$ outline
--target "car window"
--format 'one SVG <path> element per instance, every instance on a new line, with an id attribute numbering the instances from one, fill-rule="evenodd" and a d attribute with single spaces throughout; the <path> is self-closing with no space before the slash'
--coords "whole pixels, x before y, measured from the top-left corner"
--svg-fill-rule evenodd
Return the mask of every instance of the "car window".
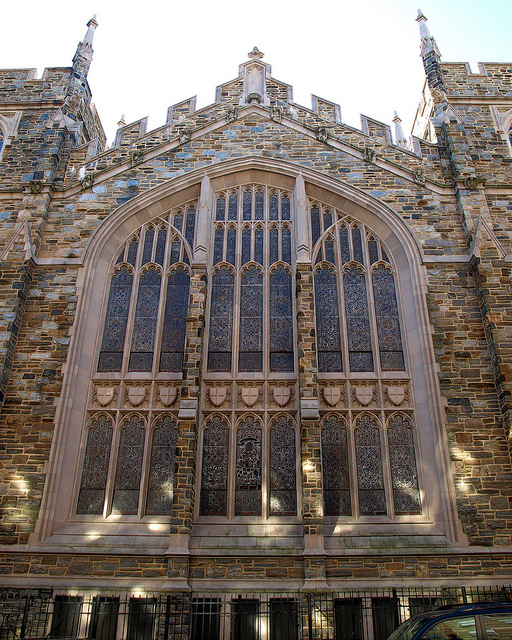
<path id="1" fill-rule="evenodd" d="M 389 636 L 388 640 L 411 640 L 415 636 L 417 632 L 427 624 L 431 618 L 420 617 L 422 618 L 410 619 L 405 622 L 396 630 Z"/>
<path id="2" fill-rule="evenodd" d="M 484 624 L 487 634 L 487 640 L 510 640 L 512 637 L 512 614 L 492 614 L 483 616 Z"/>
<path id="3" fill-rule="evenodd" d="M 437 623 L 421 636 L 421 640 L 476 640 L 477 634 L 475 620 L 474 616 L 465 616 L 463 617 L 445 619 Z"/>

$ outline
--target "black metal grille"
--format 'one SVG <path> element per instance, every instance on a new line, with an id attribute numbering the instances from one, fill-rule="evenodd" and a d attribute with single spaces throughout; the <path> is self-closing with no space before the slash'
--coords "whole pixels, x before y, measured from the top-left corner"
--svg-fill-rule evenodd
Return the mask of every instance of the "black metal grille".
<path id="1" fill-rule="evenodd" d="M 408 617 L 443 605 L 490 601 L 512 601 L 512 586 L 492 587 L 358 590 L 315 593 L 193 593 L 128 596 L 105 594 L 71 595 L 39 590 L 0 591 L 0 640 L 55 638 L 109 640 L 385 640 L 392 631 Z"/>

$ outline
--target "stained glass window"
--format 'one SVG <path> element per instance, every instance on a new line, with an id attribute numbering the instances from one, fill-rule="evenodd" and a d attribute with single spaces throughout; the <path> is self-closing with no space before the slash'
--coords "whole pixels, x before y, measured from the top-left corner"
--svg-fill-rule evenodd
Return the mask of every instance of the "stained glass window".
<path id="1" fill-rule="evenodd" d="M 281 214 L 282 220 L 290 220 L 290 198 L 286 195 L 285 194 L 282 198 L 281 203 Z"/>
<path id="2" fill-rule="evenodd" d="M 336 264 L 335 252 L 335 248 L 333 239 L 330 237 L 326 238 L 324 245 L 325 247 L 325 259 L 333 264 Z"/>
<path id="3" fill-rule="evenodd" d="M 339 237 L 340 245 L 341 261 L 343 265 L 351 260 L 350 254 L 349 231 L 346 225 L 341 225 L 339 229 Z"/>
<path id="4" fill-rule="evenodd" d="M 178 433 L 176 423 L 172 417 L 167 415 L 158 419 L 152 433 L 151 459 L 150 464 L 146 509 L 146 514 L 169 514 L 172 506 L 174 487 L 174 474 L 177 438 Z"/>
<path id="5" fill-rule="evenodd" d="M 321 434 L 322 448 L 322 457 L 324 492 L 324 507 L 326 516 L 352 515 L 350 487 L 349 462 L 347 438 L 347 431 L 343 422 L 338 416 L 330 415 L 323 421 Z"/>
<path id="6" fill-rule="evenodd" d="M 115 372 L 121 370 L 124 347 L 133 281 L 133 275 L 127 267 L 122 267 L 112 276 L 106 314 L 104 330 L 98 367 L 98 372 Z"/>
<path id="7" fill-rule="evenodd" d="M 232 227 L 228 228 L 227 236 L 226 257 L 226 261 L 235 266 L 236 254 L 236 229 Z"/>
<path id="8" fill-rule="evenodd" d="M 112 512 L 120 514 L 137 514 L 138 508 L 145 438 L 144 420 L 137 414 L 125 420 L 121 429 L 113 496 Z"/>
<path id="9" fill-rule="evenodd" d="M 227 489 L 228 467 L 229 433 L 227 422 L 223 421 L 218 415 L 207 422 L 203 436 L 200 511 L 201 515 L 212 515 L 223 516 L 227 515 Z"/>
<path id="10" fill-rule="evenodd" d="M 264 220 L 264 194 L 261 190 L 257 190 L 255 197 L 255 220 Z"/>
<path id="11" fill-rule="evenodd" d="M 187 213 L 187 217 L 185 237 L 187 241 L 192 249 L 194 248 L 194 238 L 195 228 L 196 212 L 195 207 L 189 207 Z"/>
<path id="12" fill-rule="evenodd" d="M 378 245 L 375 239 L 369 239 L 368 244 L 368 249 L 370 260 L 370 264 L 372 264 L 378 261 Z"/>
<path id="13" fill-rule="evenodd" d="M 216 207 L 216 220 L 219 221 L 223 221 L 225 218 L 225 213 L 226 201 L 224 196 L 220 196 L 217 198 Z"/>
<path id="14" fill-rule="evenodd" d="M 263 266 L 263 230 L 261 227 L 257 227 L 255 233 L 255 255 L 254 260 Z"/>
<path id="15" fill-rule="evenodd" d="M 128 249 L 127 262 L 133 266 L 135 266 L 138 249 L 138 241 L 137 239 L 133 239 L 130 244 Z"/>
<path id="16" fill-rule="evenodd" d="M 363 256 L 361 234 L 361 229 L 357 226 L 352 227 L 352 236 L 353 252 L 354 260 L 355 260 L 363 265 Z"/>
<path id="17" fill-rule="evenodd" d="M 377 515 L 386 514 L 386 503 L 383 474 L 380 432 L 375 419 L 366 414 L 356 420 L 355 429 L 355 445 L 358 481 L 359 509 L 361 515 Z"/>
<path id="18" fill-rule="evenodd" d="M 243 194 L 243 220 L 249 221 L 252 217 L 252 192 L 249 190 L 245 190 Z"/>
<path id="19" fill-rule="evenodd" d="M 289 228 L 284 228 L 282 232 L 282 260 L 287 263 L 291 265 L 291 233 Z"/>
<path id="20" fill-rule="evenodd" d="M 190 281 L 189 275 L 184 268 L 180 268 L 169 275 L 164 319 L 160 360 L 160 371 L 171 372 L 182 372 L 186 332 L 186 325 L 188 309 Z"/>
<path id="21" fill-rule="evenodd" d="M 174 238 L 171 244 L 171 249 L 170 264 L 172 265 L 180 261 L 181 251 L 181 242 L 178 238 Z"/>
<path id="22" fill-rule="evenodd" d="M 175 213 L 174 218 L 174 225 L 177 230 L 181 233 L 183 229 L 183 212 L 179 211 Z"/>
<path id="23" fill-rule="evenodd" d="M 413 432 L 409 418 L 400 415 L 396 415 L 388 421 L 388 441 L 393 490 L 394 509 L 396 514 L 420 513 L 421 509 L 415 453 Z"/>
<path id="24" fill-rule="evenodd" d="M 393 276 L 389 269 L 381 265 L 377 267 L 373 273 L 373 289 L 379 346 L 381 367 L 383 371 L 399 371 L 404 370 L 404 364 L 399 317 Z"/>
<path id="25" fill-rule="evenodd" d="M 270 229 L 270 239 L 269 264 L 273 264 L 275 262 L 279 260 L 279 241 L 278 232 L 277 228 L 274 227 Z"/>
<path id="26" fill-rule="evenodd" d="M 270 432 L 270 515 L 292 516 L 297 514 L 296 477 L 296 456 L 295 431 L 292 421 L 284 416 L 280 416 L 274 423 Z"/>
<path id="27" fill-rule="evenodd" d="M 235 508 L 235 516 L 250 515 L 261 515 L 262 503 L 262 440 L 261 429 L 253 417 L 248 416 L 240 425 L 237 431 L 236 450 Z"/>
<path id="28" fill-rule="evenodd" d="M 166 244 L 167 236 L 167 229 L 163 228 L 159 230 L 157 238 L 157 244 L 155 254 L 155 262 L 163 267 L 164 261 Z"/>
<path id="29" fill-rule="evenodd" d="M 208 371 L 231 371 L 231 355 L 233 320 L 234 284 L 234 274 L 223 266 L 212 278 L 212 286 L 210 320 L 209 349 L 208 360 Z"/>
<path id="30" fill-rule="evenodd" d="M 277 194 L 274 193 L 270 195 L 269 202 L 269 220 L 279 220 L 279 198 Z"/>
<path id="31" fill-rule="evenodd" d="M 156 325 L 160 296 L 161 275 L 156 269 L 150 268 L 140 278 L 136 308 L 129 364 L 129 371 L 151 371 L 152 367 L 156 329 Z"/>
<path id="32" fill-rule="evenodd" d="M 294 371 L 293 339 L 293 317 L 292 294 L 292 276 L 284 267 L 279 267 L 270 274 L 270 370 L 275 371 Z"/>
<path id="33" fill-rule="evenodd" d="M 254 266 L 243 273 L 241 279 L 240 316 L 239 371 L 262 371 L 263 360 L 263 276 Z"/>
<path id="34" fill-rule="evenodd" d="M 213 263 L 214 265 L 222 261 L 223 255 L 224 231 L 222 227 L 218 227 L 215 231 L 214 242 Z"/>
<path id="35" fill-rule="evenodd" d="M 332 268 L 325 266 L 317 270 L 315 277 L 315 297 L 317 336 L 318 360 L 318 371 L 333 372 L 342 371 L 342 364 L 341 343 L 338 301 L 337 280 L 336 274 Z"/>
<path id="36" fill-rule="evenodd" d="M 88 433 L 82 477 L 77 509 L 77 514 L 103 514 L 106 487 L 113 431 L 112 420 L 103 414 L 92 420 Z"/>
<path id="37" fill-rule="evenodd" d="M 245 227 L 242 231 L 242 263 L 241 261 L 242 266 L 251 260 L 251 231 L 250 227 Z"/>
<path id="38" fill-rule="evenodd" d="M 343 277 L 346 322 L 348 341 L 350 370 L 360 372 L 373 371 L 373 360 L 366 290 L 366 282 L 364 273 L 354 266 L 345 270 Z"/>
<path id="39" fill-rule="evenodd" d="M 311 222 L 312 244 L 313 249 L 321 235 L 320 222 L 320 212 L 318 206 L 313 206 L 311 209 Z"/>
<path id="40" fill-rule="evenodd" d="M 146 231 L 145 235 L 143 255 L 142 258 L 142 263 L 143 265 L 151 261 L 154 236 L 154 231 L 153 227 L 149 227 Z"/>
<path id="41" fill-rule="evenodd" d="M 238 197 L 236 193 L 232 193 L 229 197 L 228 204 L 228 220 L 237 220 L 238 206 Z"/>

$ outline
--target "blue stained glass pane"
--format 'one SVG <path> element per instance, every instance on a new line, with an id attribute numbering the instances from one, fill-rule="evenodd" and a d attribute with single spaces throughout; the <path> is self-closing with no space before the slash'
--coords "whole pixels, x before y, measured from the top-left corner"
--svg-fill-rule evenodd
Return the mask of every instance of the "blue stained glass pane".
<path id="1" fill-rule="evenodd" d="M 156 250 L 155 255 L 155 262 L 163 266 L 164 262 L 165 250 L 166 246 L 167 234 L 167 229 L 160 229 L 158 233 Z"/>
<path id="2" fill-rule="evenodd" d="M 225 219 L 225 215 L 226 201 L 224 196 L 219 196 L 216 203 L 216 220 L 219 221 L 224 221 Z"/>
<path id="3" fill-rule="evenodd" d="M 290 220 L 290 200 L 288 196 L 284 195 L 281 201 L 281 214 L 282 220 Z"/>
<path id="4" fill-rule="evenodd" d="M 350 262 L 350 254 L 349 235 L 349 231 L 346 225 L 342 225 L 339 230 L 339 234 L 340 248 L 342 263 L 343 264 Z"/>
<path id="5" fill-rule="evenodd" d="M 258 227 L 255 232 L 255 251 L 254 260 L 259 264 L 263 265 L 263 248 L 264 244 L 263 229 Z"/>
<path id="6" fill-rule="evenodd" d="M 351 268 L 344 273 L 343 282 L 345 305 L 345 311 L 350 361 L 351 371 L 373 371 L 373 362 L 369 320 L 365 275 L 356 268 Z"/>
<path id="7" fill-rule="evenodd" d="M 283 267 L 279 267 L 270 276 L 270 337 L 271 369 L 275 371 L 293 371 L 293 319 L 292 288 L 292 277 Z"/>
<path id="8" fill-rule="evenodd" d="M 143 421 L 139 416 L 134 416 L 125 422 L 121 430 L 113 496 L 112 512 L 120 514 L 137 514 L 138 510 L 139 496 L 145 440 L 145 430 Z"/>
<path id="9" fill-rule="evenodd" d="M 124 255 L 124 248 L 119 255 L 117 259 L 115 264 L 118 264 L 123 261 Z"/>
<path id="10" fill-rule="evenodd" d="M 332 224 L 332 213 L 330 210 L 326 210 L 323 214 L 324 231 L 326 231 Z"/>
<path id="11" fill-rule="evenodd" d="M 287 263 L 291 265 L 291 234 L 290 229 L 283 229 L 282 234 L 282 260 Z"/>
<path id="12" fill-rule="evenodd" d="M 229 433 L 226 422 L 221 420 L 220 416 L 216 416 L 206 424 L 203 437 L 203 449 L 201 483 L 200 514 L 206 516 L 216 515 L 221 516 L 227 514 L 227 488 L 229 441 Z"/>
<path id="13" fill-rule="evenodd" d="M 361 515 L 380 515 L 386 513 L 386 503 L 383 476 L 380 434 L 376 421 L 370 416 L 365 415 L 356 421 L 356 427 L 354 432 L 358 481 L 359 508 Z"/>
<path id="14" fill-rule="evenodd" d="M 314 206 L 311 210 L 311 221 L 312 243 L 313 247 L 314 247 L 319 238 L 321 233 L 320 224 L 320 212 L 318 207 Z"/>
<path id="15" fill-rule="evenodd" d="M 171 265 L 175 263 L 180 261 L 181 247 L 181 241 L 176 239 L 172 242 L 171 246 L 171 250 L 170 263 Z"/>
<path id="16" fill-rule="evenodd" d="M 147 264 L 145 263 L 151 262 L 153 243 L 154 237 L 154 228 L 150 228 L 146 230 L 145 237 L 143 254 L 142 259 L 142 264 Z"/>
<path id="17" fill-rule="evenodd" d="M 239 371 L 262 371 L 263 333 L 263 277 L 254 267 L 242 274 L 241 281 L 240 315 L 239 366 Z"/>
<path id="18" fill-rule="evenodd" d="M 275 227 L 270 230 L 270 259 L 269 263 L 272 264 L 279 260 L 279 250 L 278 235 L 278 231 Z"/>
<path id="19" fill-rule="evenodd" d="M 283 415 L 273 424 L 270 434 L 270 515 L 296 515 L 297 510 L 296 489 L 296 457 L 295 434 L 293 423 Z"/>
<path id="20" fill-rule="evenodd" d="M 228 212 L 228 220 L 237 220 L 238 216 L 238 198 L 237 194 L 233 193 L 229 195 Z"/>
<path id="21" fill-rule="evenodd" d="M 339 317 L 337 284 L 335 272 L 328 267 L 324 267 L 315 274 L 315 300 L 317 333 L 318 365 L 320 371 L 342 371 L 342 366 L 340 326 Z"/>
<path id="22" fill-rule="evenodd" d="M 381 244 L 381 250 L 382 260 L 385 261 L 389 263 L 390 262 L 388 257 L 384 249 Z"/>
<path id="23" fill-rule="evenodd" d="M 113 371 L 121 371 L 122 361 L 131 296 L 133 280 L 133 276 L 127 268 L 123 267 L 112 276 L 106 315 L 105 324 L 98 367 L 99 372 Z"/>
<path id="24" fill-rule="evenodd" d="M 382 265 L 375 270 L 373 277 L 373 288 L 378 337 L 380 353 L 381 367 L 384 371 L 397 370 L 404 371 L 404 361 L 402 348 L 401 335 L 394 280 L 392 273 Z"/>
<path id="25" fill-rule="evenodd" d="M 332 415 L 323 421 L 322 434 L 322 451 L 325 516 L 352 515 L 350 486 L 347 433 L 342 421 L 337 417 Z"/>
<path id="26" fill-rule="evenodd" d="M 261 515 L 262 499 L 261 495 L 262 479 L 262 467 L 261 463 L 262 451 L 262 432 L 252 417 L 248 417 L 241 425 L 237 432 L 235 496 L 235 515 Z"/>
<path id="27" fill-rule="evenodd" d="M 279 220 L 279 199 L 277 194 L 272 194 L 269 199 L 269 220 Z"/>
<path id="28" fill-rule="evenodd" d="M 169 514 L 172 508 L 174 488 L 174 476 L 177 438 L 178 433 L 176 424 L 170 416 L 163 416 L 156 424 L 152 434 L 151 459 L 148 481 L 148 489 L 146 503 L 146 514 Z"/>
<path id="29" fill-rule="evenodd" d="M 133 266 L 135 266 L 136 259 L 138 248 L 138 241 L 135 239 L 131 241 L 128 251 L 127 262 Z"/>
<path id="30" fill-rule="evenodd" d="M 252 216 L 252 191 L 246 190 L 243 195 L 243 220 L 251 220 Z"/>
<path id="31" fill-rule="evenodd" d="M 246 227 L 242 231 L 242 266 L 251 260 L 251 229 Z"/>
<path id="32" fill-rule="evenodd" d="M 352 232 L 352 236 L 353 252 L 354 260 L 363 264 L 363 256 L 361 236 L 361 230 L 357 227 L 353 227 Z"/>
<path id="33" fill-rule="evenodd" d="M 232 227 L 228 229 L 227 236 L 226 259 L 226 261 L 235 266 L 236 252 L 236 229 Z"/>
<path id="34" fill-rule="evenodd" d="M 129 367 L 129 371 L 151 371 L 152 365 L 156 325 L 160 295 L 161 275 L 154 269 L 150 269 L 140 277 L 134 324 Z"/>
<path id="35" fill-rule="evenodd" d="M 223 255 L 224 230 L 219 226 L 215 231 L 214 242 L 213 263 L 214 265 L 222 261 Z"/>
<path id="36" fill-rule="evenodd" d="M 212 281 L 209 346 L 208 369 L 212 371 L 231 371 L 232 334 L 233 324 L 234 277 L 228 269 L 224 267 L 214 274 Z"/>
<path id="37" fill-rule="evenodd" d="M 183 224 L 183 212 L 179 211 L 175 213 L 174 220 L 174 226 L 178 231 L 182 232 Z"/>
<path id="38" fill-rule="evenodd" d="M 368 248 L 370 261 L 370 265 L 378 261 L 378 246 L 376 241 L 372 239 L 368 241 Z"/>
<path id="39" fill-rule="evenodd" d="M 264 220 L 264 193 L 261 191 L 257 191 L 255 197 L 255 220 Z"/>
<path id="40" fill-rule="evenodd" d="M 194 237 L 195 229 L 196 211 L 194 207 L 189 207 L 187 214 L 186 228 L 186 232 L 185 236 L 187 241 L 192 249 L 194 248 Z"/>
<path id="41" fill-rule="evenodd" d="M 182 371 L 186 332 L 186 324 L 188 311 L 190 278 L 187 272 L 182 268 L 169 275 L 162 335 L 162 342 L 160 358 L 160 371 L 171 372 L 178 372 Z"/>
<path id="42" fill-rule="evenodd" d="M 325 242 L 325 254 L 326 260 L 334 264 L 335 264 L 335 252 L 334 243 L 332 239 L 327 239 Z"/>

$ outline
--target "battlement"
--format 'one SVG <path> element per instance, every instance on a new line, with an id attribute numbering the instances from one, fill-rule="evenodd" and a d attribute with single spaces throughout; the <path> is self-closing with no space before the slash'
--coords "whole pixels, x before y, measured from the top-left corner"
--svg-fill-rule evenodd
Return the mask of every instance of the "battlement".
<path id="1" fill-rule="evenodd" d="M 37 78 L 37 69 L 8 69 L 0 70 L 0 102 L 22 102 L 47 101 L 64 100 L 66 89 L 72 69 L 68 67 L 45 68 L 41 78 Z"/>
<path id="2" fill-rule="evenodd" d="M 440 65 L 442 76 L 446 85 L 448 95 L 452 95 L 471 96 L 469 95 L 481 96 L 512 97 L 512 62 L 506 63 L 478 63 L 478 72 L 473 72 L 469 64 L 464 62 L 442 62 Z"/>

